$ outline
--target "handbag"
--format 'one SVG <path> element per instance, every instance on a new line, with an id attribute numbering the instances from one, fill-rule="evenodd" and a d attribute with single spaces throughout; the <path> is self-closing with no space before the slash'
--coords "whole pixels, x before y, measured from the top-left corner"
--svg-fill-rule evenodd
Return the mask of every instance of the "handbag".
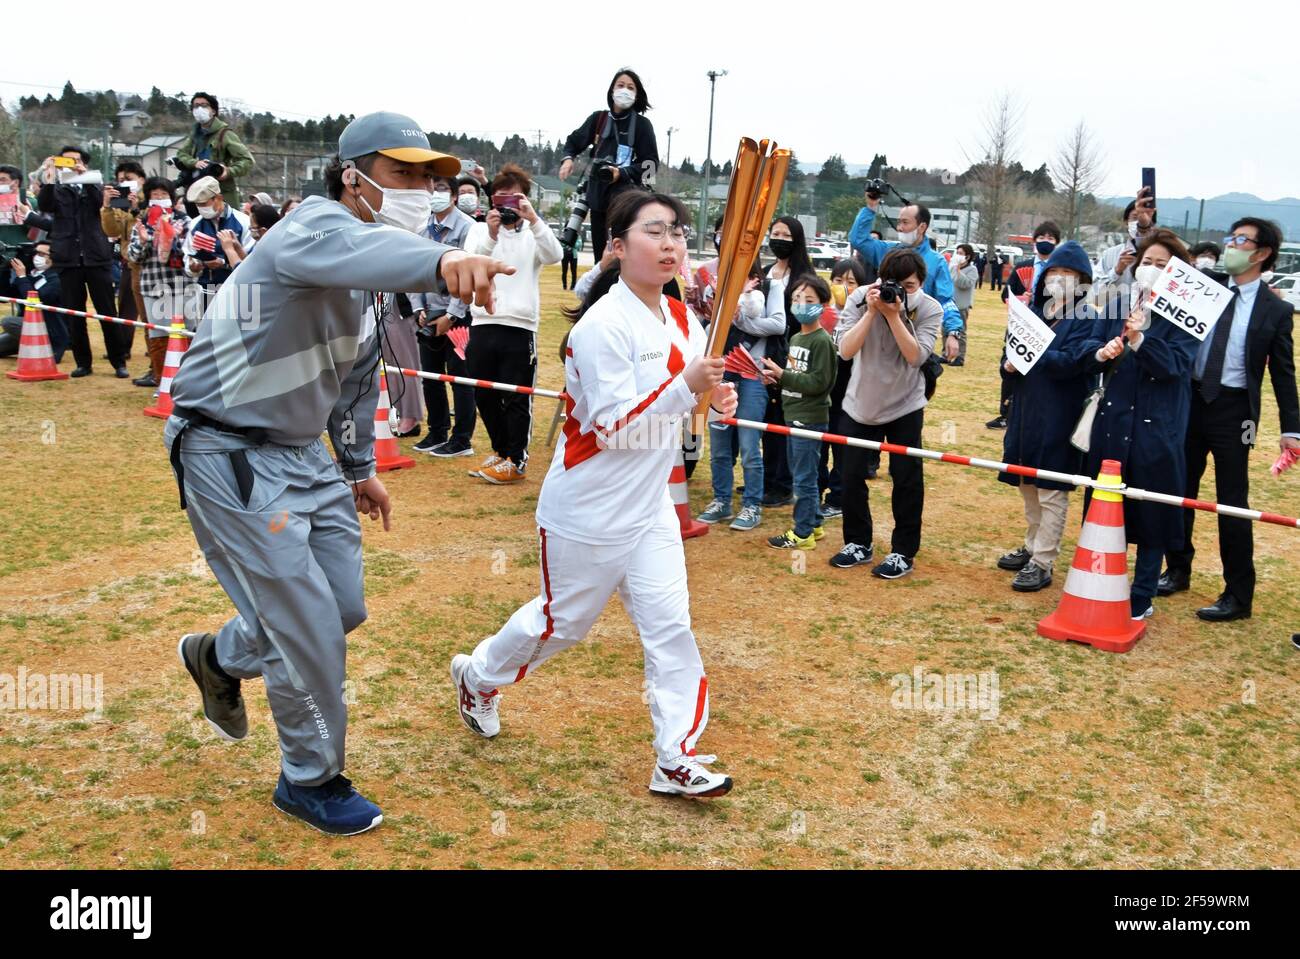
<path id="1" fill-rule="evenodd" d="M 1093 389 L 1085 401 L 1081 415 L 1071 436 L 1070 443 L 1078 450 L 1087 454 L 1090 450 L 1091 436 L 1095 419 L 1109 383 L 1120 363 L 1130 351 L 1127 341 L 1123 353 L 1113 361 L 1110 369 L 1103 375 L 1098 386 Z"/>

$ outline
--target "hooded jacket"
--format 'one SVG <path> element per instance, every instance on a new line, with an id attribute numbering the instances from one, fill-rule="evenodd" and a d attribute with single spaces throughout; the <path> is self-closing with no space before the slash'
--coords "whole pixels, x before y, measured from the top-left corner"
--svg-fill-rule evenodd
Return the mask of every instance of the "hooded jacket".
<path id="1" fill-rule="evenodd" d="M 256 162 L 248 148 L 223 120 L 214 118 L 205 132 L 196 122 L 187 140 L 180 145 L 175 158 L 180 166 L 188 170 L 192 170 L 201 158 L 221 164 L 229 170 L 229 178 L 220 181 L 223 198 L 228 205 L 236 208 L 241 204 L 237 180 L 251 172 Z"/>
<path id="2" fill-rule="evenodd" d="M 1090 260 L 1078 242 L 1068 241 L 1055 249 L 1040 273 L 1029 306 L 1053 331 L 1056 336 L 1028 374 L 1005 374 L 1012 384 L 1011 408 L 1004 440 L 1003 462 L 1074 474 L 1079 473 L 1083 456 L 1070 442 L 1088 391 L 1087 349 L 1095 316 L 1087 304 L 1087 294 L 1092 275 Z M 1069 268 L 1080 277 L 1073 301 L 1055 321 L 1046 315 L 1049 298 L 1044 290 L 1047 274 L 1054 268 Z M 1073 490 L 1070 484 L 1000 473 L 999 479 L 1014 486 L 1026 482 L 1048 490 Z"/>

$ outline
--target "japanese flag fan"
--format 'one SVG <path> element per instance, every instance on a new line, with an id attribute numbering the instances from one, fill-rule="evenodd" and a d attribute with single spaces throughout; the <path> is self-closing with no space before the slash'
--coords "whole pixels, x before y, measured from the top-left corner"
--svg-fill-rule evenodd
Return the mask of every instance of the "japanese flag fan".
<path id="1" fill-rule="evenodd" d="M 216 253 L 216 241 L 214 237 L 209 234 L 199 231 L 195 231 L 191 238 L 191 242 L 195 250 L 203 252 Z"/>

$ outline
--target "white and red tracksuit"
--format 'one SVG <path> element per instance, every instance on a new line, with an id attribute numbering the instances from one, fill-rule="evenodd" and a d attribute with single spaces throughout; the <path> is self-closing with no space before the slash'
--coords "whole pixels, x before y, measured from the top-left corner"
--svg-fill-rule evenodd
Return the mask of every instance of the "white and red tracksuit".
<path id="1" fill-rule="evenodd" d="M 707 681 L 690 623 L 686 568 L 678 521 L 668 490 L 668 478 L 681 445 L 681 423 L 698 402 L 680 374 L 705 347 L 705 333 L 681 302 L 660 298 L 661 317 L 652 312 L 620 280 L 571 330 L 566 351 L 567 420 L 539 496 L 536 515 L 540 541 L 541 595 L 517 610 L 500 631 L 477 646 L 465 680 L 485 694 L 501 685 L 518 682 L 553 655 L 583 639 L 616 590 L 638 630 L 644 649 L 646 681 L 655 733 L 654 746 L 662 763 L 691 753 L 709 718 Z"/>

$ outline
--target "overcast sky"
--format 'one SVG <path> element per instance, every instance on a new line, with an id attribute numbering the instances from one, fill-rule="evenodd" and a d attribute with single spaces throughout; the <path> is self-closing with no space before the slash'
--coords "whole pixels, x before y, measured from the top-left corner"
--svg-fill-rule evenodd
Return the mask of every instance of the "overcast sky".
<path id="1" fill-rule="evenodd" d="M 1291 4 L 1243 6 L 1261 19 L 1232 24 L 1221 5 L 1095 2 L 1062 4 L 905 3 L 869 6 L 733 3 L 494 3 L 480 8 L 437 3 L 395 6 L 223 3 L 203 30 L 210 53 L 167 54 L 155 30 L 146 44 L 104 33 L 119 30 L 102 4 L 63 6 L 55 56 L 9 56 L 0 70 L 0 97 L 57 92 L 67 78 L 80 90 L 191 92 L 199 89 L 292 119 L 387 109 L 408 113 L 428 129 L 502 138 L 512 132 L 561 141 L 603 98 L 615 68 L 631 65 L 645 80 L 663 158 L 672 126 L 672 161 L 704 159 L 709 107 L 708 69 L 729 70 L 718 82 L 712 154 L 720 162 L 733 156 L 739 136 L 768 137 L 818 163 L 834 152 L 863 165 L 882 151 L 892 164 L 963 170 L 977 157 L 981 114 L 1001 90 L 1014 93 L 1026 109 L 1019 158 L 1030 169 L 1046 161 L 1079 118 L 1086 118 L 1106 159 L 1104 194 L 1129 195 L 1140 185 L 1140 167 L 1155 166 L 1160 195 L 1209 197 L 1237 190 L 1269 199 L 1300 196 L 1300 82 L 1293 64 L 1300 37 L 1300 12 Z M 509 61 L 495 55 L 515 35 L 522 55 Z"/>

